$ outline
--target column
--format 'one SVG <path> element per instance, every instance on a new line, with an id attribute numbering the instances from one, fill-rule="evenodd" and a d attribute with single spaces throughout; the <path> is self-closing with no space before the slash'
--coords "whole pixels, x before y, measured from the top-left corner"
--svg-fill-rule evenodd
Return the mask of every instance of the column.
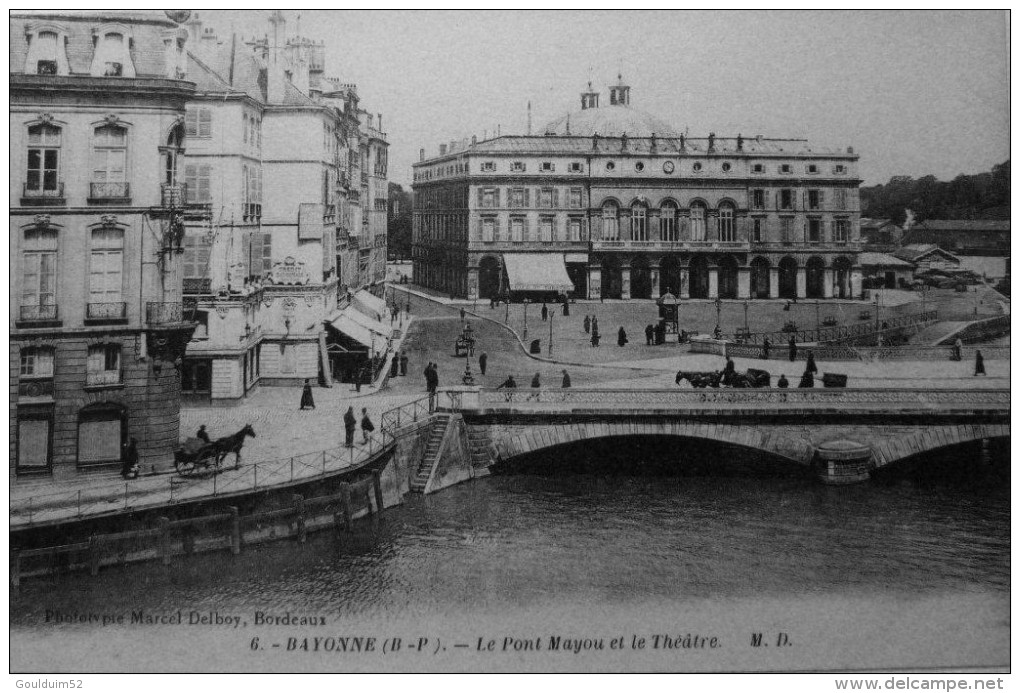
<path id="1" fill-rule="evenodd" d="M 833 298 L 833 293 L 834 271 L 828 267 L 823 270 L 823 298 Z"/>
<path id="2" fill-rule="evenodd" d="M 739 267 L 738 271 L 737 296 L 742 299 L 750 298 L 750 268 L 744 267 Z"/>
<path id="3" fill-rule="evenodd" d="M 689 286 L 689 270 L 686 268 L 680 268 L 679 272 L 680 274 L 679 298 L 684 299 L 690 299 Z"/>
<path id="4" fill-rule="evenodd" d="M 629 263 L 621 266 L 621 298 L 627 300 L 631 298 L 631 288 L 630 267 Z"/>
<path id="5" fill-rule="evenodd" d="M 650 296 L 653 300 L 660 298 L 660 269 L 659 265 L 649 265 L 649 270 L 651 285 L 651 292 Z"/>
<path id="6" fill-rule="evenodd" d="M 719 242 L 718 219 L 718 212 L 715 210 L 707 210 L 705 218 L 706 227 L 705 230 L 705 240 Z M 711 278 L 710 280 L 710 287 L 711 285 Z"/>
<path id="7" fill-rule="evenodd" d="M 588 267 L 588 283 L 587 281 L 588 294 L 587 298 L 590 300 L 598 300 L 601 296 L 601 267 L 597 265 L 592 265 Z"/>
<path id="8" fill-rule="evenodd" d="M 713 299 L 717 298 L 719 294 L 718 289 L 718 267 L 709 267 L 709 283 L 708 288 L 709 294 L 709 298 Z"/>
<path id="9" fill-rule="evenodd" d="M 653 210 L 649 210 L 647 214 L 648 231 L 647 235 L 648 241 L 659 241 L 663 240 L 660 235 L 660 210 L 657 209 Z"/>
<path id="10" fill-rule="evenodd" d="M 619 231 L 619 240 L 628 242 L 633 240 L 631 232 L 631 214 L 629 208 L 625 209 L 621 208 L 618 215 Z"/>
<path id="11" fill-rule="evenodd" d="M 479 297 L 478 293 L 479 287 L 479 271 L 477 267 L 468 267 L 467 286 L 468 300 L 477 300 Z"/>
<path id="12" fill-rule="evenodd" d="M 770 298 L 779 298 L 779 279 L 780 273 L 778 267 L 770 267 L 769 272 L 769 294 Z"/>
<path id="13" fill-rule="evenodd" d="M 806 297 L 806 268 L 802 267 L 798 267 L 796 277 L 796 294 L 797 298 L 802 298 Z"/>
<path id="14" fill-rule="evenodd" d="M 857 299 L 858 298 L 862 298 L 862 271 L 858 268 L 851 269 L 850 278 L 850 292 L 851 298 Z"/>

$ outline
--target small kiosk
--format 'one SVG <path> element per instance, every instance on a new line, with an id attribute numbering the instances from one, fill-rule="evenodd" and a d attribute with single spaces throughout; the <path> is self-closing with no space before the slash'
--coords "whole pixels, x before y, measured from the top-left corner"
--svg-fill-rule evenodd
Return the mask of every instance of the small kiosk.
<path id="1" fill-rule="evenodd" d="M 672 294 L 667 292 L 657 300 L 660 325 L 664 325 L 665 329 L 665 334 L 677 334 L 679 331 L 679 300 Z"/>

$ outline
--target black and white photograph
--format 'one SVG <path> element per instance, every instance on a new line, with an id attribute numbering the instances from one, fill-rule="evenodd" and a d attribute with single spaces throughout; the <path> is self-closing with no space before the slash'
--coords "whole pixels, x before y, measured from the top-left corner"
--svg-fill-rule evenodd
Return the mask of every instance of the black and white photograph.
<path id="1" fill-rule="evenodd" d="M 777 672 L 796 690 L 1001 689 L 1010 671 L 1010 14 L 1008 10 L 291 10 L 9 10 L 9 671 L 18 688 L 90 687 L 89 674 L 644 673 L 709 674 L 691 690 L 749 689 Z"/>

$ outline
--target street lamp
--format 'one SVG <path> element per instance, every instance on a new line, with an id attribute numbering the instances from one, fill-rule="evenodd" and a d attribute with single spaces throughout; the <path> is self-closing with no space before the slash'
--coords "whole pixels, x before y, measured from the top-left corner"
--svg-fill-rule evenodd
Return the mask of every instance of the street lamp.
<path id="1" fill-rule="evenodd" d="M 815 303 L 816 307 L 816 339 L 820 339 L 820 303 L 817 298 Z"/>
<path id="2" fill-rule="evenodd" d="M 745 334 L 750 334 L 748 321 L 748 317 L 749 301 L 745 299 L 743 306 L 744 308 L 744 324 Z"/>
<path id="3" fill-rule="evenodd" d="M 717 297 L 716 301 L 717 319 L 717 326 L 721 326 L 721 297 Z"/>
<path id="4" fill-rule="evenodd" d="M 876 293 L 875 298 L 875 315 L 876 337 L 876 345 L 881 347 L 881 342 L 882 340 L 880 330 L 880 320 L 879 316 L 880 298 L 881 293 Z"/>
<path id="5" fill-rule="evenodd" d="M 529 298 L 524 298 L 523 302 L 524 306 L 524 317 L 523 338 L 526 340 L 528 337 L 527 312 L 529 302 Z"/>
<path id="6" fill-rule="evenodd" d="M 549 318 L 549 334 L 548 355 L 551 357 L 553 349 L 553 322 L 555 315 L 555 311 L 551 311 Z"/>

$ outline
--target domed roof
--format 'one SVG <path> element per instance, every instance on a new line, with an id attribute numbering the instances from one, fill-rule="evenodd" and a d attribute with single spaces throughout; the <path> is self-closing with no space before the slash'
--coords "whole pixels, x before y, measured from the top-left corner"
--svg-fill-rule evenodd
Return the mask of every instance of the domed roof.
<path id="1" fill-rule="evenodd" d="M 542 133 L 548 135 L 573 136 L 589 137 L 595 134 L 607 137 L 620 137 L 625 134 L 629 137 L 649 137 L 653 135 L 664 137 L 676 137 L 680 134 L 670 124 L 647 113 L 624 105 L 610 105 L 579 110 L 568 114 L 547 124 Z"/>

